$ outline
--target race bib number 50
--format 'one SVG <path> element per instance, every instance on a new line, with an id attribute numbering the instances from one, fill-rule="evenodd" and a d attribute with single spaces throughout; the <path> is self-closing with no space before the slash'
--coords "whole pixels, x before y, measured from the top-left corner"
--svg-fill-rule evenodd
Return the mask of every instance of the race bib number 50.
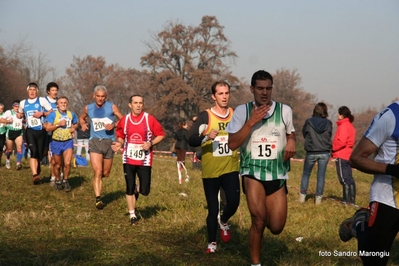
<path id="1" fill-rule="evenodd" d="M 277 157 L 278 138 L 276 137 L 270 136 L 266 137 L 259 136 L 255 137 L 252 137 L 251 142 L 251 159 L 269 160 L 276 159 Z"/>
<path id="2" fill-rule="evenodd" d="M 228 135 L 224 135 L 226 136 L 219 136 L 215 137 L 214 141 L 212 142 L 213 154 L 214 157 L 229 156 L 233 155 L 232 154 L 232 150 L 228 148 Z"/>

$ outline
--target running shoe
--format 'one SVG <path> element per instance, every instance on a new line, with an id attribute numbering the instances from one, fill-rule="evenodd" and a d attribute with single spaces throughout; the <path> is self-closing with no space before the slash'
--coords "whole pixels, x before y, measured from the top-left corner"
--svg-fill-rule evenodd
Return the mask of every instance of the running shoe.
<path id="1" fill-rule="evenodd" d="M 64 191 L 66 192 L 70 192 L 71 190 L 71 186 L 69 184 L 68 180 L 63 179 L 65 180 L 63 180 Z"/>
<path id="2" fill-rule="evenodd" d="M 16 170 L 21 170 L 22 168 L 22 167 L 21 163 L 17 163 L 16 166 Z"/>
<path id="3" fill-rule="evenodd" d="M 130 224 L 133 225 L 137 223 L 140 219 L 140 218 L 134 215 L 135 216 L 130 217 Z"/>
<path id="4" fill-rule="evenodd" d="M 299 196 L 298 201 L 301 203 L 305 203 L 306 199 L 306 194 L 304 194 L 300 193 Z"/>
<path id="5" fill-rule="evenodd" d="M 224 224 L 220 223 L 220 234 L 221 238 L 224 243 L 228 243 L 230 241 L 231 237 L 230 229 L 228 224 L 226 223 Z"/>
<path id="6" fill-rule="evenodd" d="M 100 210 L 104 208 L 105 206 L 105 204 L 100 200 L 95 202 L 97 203 L 95 204 L 97 209 Z"/>
<path id="7" fill-rule="evenodd" d="M 217 246 L 216 242 L 211 242 L 213 243 L 209 243 L 206 251 L 207 254 L 214 253 L 216 252 Z"/>
<path id="8" fill-rule="evenodd" d="M 9 169 L 11 168 L 10 160 L 6 160 L 6 168 Z"/>
<path id="9" fill-rule="evenodd" d="M 35 175 L 34 177 L 33 175 L 33 184 L 36 185 L 40 184 L 41 180 L 41 177 L 39 175 Z"/>
<path id="10" fill-rule="evenodd" d="M 367 223 L 369 219 L 370 213 L 368 209 L 366 208 L 362 208 L 358 210 L 357 210 L 353 216 L 347 219 L 342 222 L 339 228 L 339 235 L 342 241 L 345 242 L 349 241 L 352 237 L 358 238 L 357 237 L 356 226 L 360 223 L 362 227 L 362 230 L 364 230 L 365 223 Z"/>
<path id="11" fill-rule="evenodd" d="M 62 190 L 63 188 L 63 184 L 61 180 L 57 180 L 56 182 L 55 180 L 55 189 L 58 190 Z"/>
<path id="12" fill-rule="evenodd" d="M 322 200 L 322 196 L 316 196 L 315 199 L 315 204 L 317 205 L 321 204 Z"/>

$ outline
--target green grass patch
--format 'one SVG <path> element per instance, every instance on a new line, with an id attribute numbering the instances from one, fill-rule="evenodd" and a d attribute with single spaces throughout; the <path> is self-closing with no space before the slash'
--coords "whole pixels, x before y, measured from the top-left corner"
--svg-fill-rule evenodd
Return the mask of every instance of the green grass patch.
<path id="1" fill-rule="evenodd" d="M 137 225 L 130 226 L 125 197 L 125 184 L 120 155 L 115 158 L 111 176 L 103 180 L 103 199 L 107 205 L 101 212 L 95 208 L 95 200 L 91 182 L 92 172 L 90 167 L 73 168 L 70 175 L 71 192 L 57 191 L 49 185 L 49 167 L 43 167 L 44 183 L 35 187 L 32 183 L 28 162 L 23 162 L 23 170 L 5 170 L 4 161 L 0 169 L 0 265 L 214 265 L 250 265 L 250 260 L 247 240 L 250 218 L 244 194 L 242 195 L 239 209 L 230 221 L 232 233 L 231 243 L 225 244 L 219 240 L 216 254 L 205 254 L 207 243 L 205 220 L 207 212 L 200 171 L 191 169 L 191 162 L 187 161 L 190 181 L 181 185 L 178 182 L 175 158 L 156 157 L 153 168 L 151 192 L 148 197 L 140 195 L 137 206 L 142 218 Z M 342 188 L 339 184 L 333 163 L 328 167 L 325 184 L 325 197 L 321 205 L 314 205 L 314 195 L 310 194 L 304 204 L 297 203 L 302 167 L 302 162 L 293 162 L 289 180 L 288 215 L 286 227 L 278 237 L 265 230 L 261 265 L 362 265 L 357 256 L 339 256 L 335 252 L 357 252 L 357 243 L 354 239 L 344 243 L 338 237 L 338 228 L 342 220 L 352 215 L 357 207 L 343 204 L 339 200 L 342 195 Z M 357 185 L 357 205 L 367 206 L 372 176 L 353 170 Z M 398 242 L 395 241 L 391 254 L 390 265 L 399 265 Z M 315 168 L 309 183 L 309 193 L 314 193 L 316 185 Z M 184 192 L 188 197 L 178 195 Z M 300 242 L 296 238 L 303 238 Z"/>

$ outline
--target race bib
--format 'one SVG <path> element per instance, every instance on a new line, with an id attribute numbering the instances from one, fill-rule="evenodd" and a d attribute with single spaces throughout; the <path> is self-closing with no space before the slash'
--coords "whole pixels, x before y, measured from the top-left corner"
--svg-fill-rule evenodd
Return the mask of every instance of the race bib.
<path id="1" fill-rule="evenodd" d="M 66 125 L 62 127 L 67 128 L 71 128 L 72 122 L 68 117 L 64 118 L 66 117 L 61 117 L 60 120 L 61 122 L 61 120 L 65 120 L 66 121 Z"/>
<path id="2" fill-rule="evenodd" d="M 251 139 L 251 158 L 253 159 L 264 160 L 270 160 L 275 159 L 277 158 L 278 150 L 278 137 L 268 136 L 269 137 L 259 136 L 253 136 Z"/>
<path id="3" fill-rule="evenodd" d="M 217 136 L 212 143 L 213 156 L 216 157 L 226 156 L 230 156 L 232 155 L 232 151 L 228 146 L 228 135 L 224 135 L 226 136 Z"/>
<path id="4" fill-rule="evenodd" d="M 94 131 L 98 131 L 105 130 L 105 125 L 107 124 L 111 124 L 112 122 L 113 121 L 108 118 L 92 118 L 93 126 Z"/>
<path id="5" fill-rule="evenodd" d="M 16 129 L 22 129 L 22 122 L 18 121 L 13 121 L 12 123 L 12 127 Z"/>
<path id="6" fill-rule="evenodd" d="M 138 144 L 128 143 L 127 148 L 127 157 L 134 160 L 144 160 L 145 158 L 145 152 L 142 148 L 142 144 Z"/>
<path id="7" fill-rule="evenodd" d="M 36 118 L 32 116 L 30 116 L 27 121 L 29 126 L 32 127 L 36 127 L 40 125 L 41 123 L 41 122 L 40 118 Z"/>
<path id="8" fill-rule="evenodd" d="M 92 120 L 93 126 L 93 130 L 96 131 L 100 131 L 105 129 L 105 124 L 103 120 L 104 119 L 95 118 L 93 119 Z"/>

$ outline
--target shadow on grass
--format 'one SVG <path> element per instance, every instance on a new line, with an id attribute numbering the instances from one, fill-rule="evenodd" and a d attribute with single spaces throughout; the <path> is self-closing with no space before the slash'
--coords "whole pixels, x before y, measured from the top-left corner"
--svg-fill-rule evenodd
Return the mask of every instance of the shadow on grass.
<path id="1" fill-rule="evenodd" d="M 117 191 L 115 191 L 107 194 L 102 197 L 103 202 L 107 205 L 114 201 L 116 201 L 120 199 L 125 197 L 125 192 L 121 190 Z"/>
<path id="2" fill-rule="evenodd" d="M 97 251 L 96 247 L 102 244 L 95 239 L 91 238 L 63 238 L 59 239 L 48 239 L 45 241 L 41 240 L 21 239 L 16 243 L 8 243 L 0 242 L 0 265 L 77 265 L 89 263 L 95 255 L 94 253 Z"/>
<path id="3" fill-rule="evenodd" d="M 158 205 L 155 205 L 151 206 L 147 206 L 144 208 L 139 208 L 138 210 L 141 216 L 145 219 L 151 218 L 152 216 L 156 216 L 159 212 L 167 210 L 166 209 L 166 208 L 162 206 Z"/>

